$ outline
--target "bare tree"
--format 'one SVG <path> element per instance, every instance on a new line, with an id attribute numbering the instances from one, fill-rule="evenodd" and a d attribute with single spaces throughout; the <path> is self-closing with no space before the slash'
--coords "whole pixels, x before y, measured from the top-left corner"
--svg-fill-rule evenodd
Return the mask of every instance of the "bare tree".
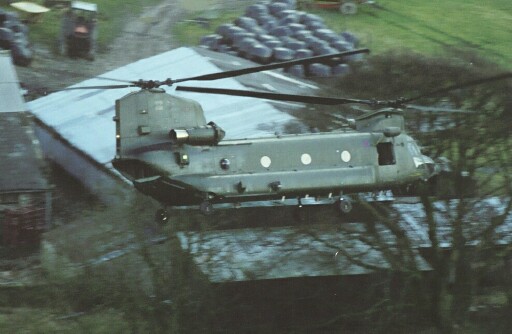
<path id="1" fill-rule="evenodd" d="M 418 316 L 428 314 L 432 323 L 441 331 L 449 333 L 467 326 L 469 311 L 475 309 L 475 296 L 482 291 L 484 277 L 489 278 L 490 273 L 503 273 L 510 258 L 510 239 L 505 236 L 511 230 L 512 166 L 510 154 L 512 147 L 509 132 L 511 101 L 509 94 L 511 86 L 510 80 L 478 87 L 451 92 L 448 100 L 444 98 L 443 103 L 455 109 L 464 109 L 474 111 L 444 118 L 444 127 L 441 132 L 417 133 L 430 148 L 430 154 L 435 157 L 448 157 L 451 162 L 451 172 L 439 177 L 437 188 L 442 187 L 445 199 L 435 198 L 426 184 L 418 188 L 423 213 L 408 223 L 407 205 L 385 214 L 366 204 L 367 210 L 373 214 L 375 223 L 364 223 L 364 231 L 356 233 L 360 241 L 380 251 L 393 273 L 402 276 L 403 298 L 400 302 L 415 306 Z M 455 81 L 460 82 L 461 77 L 478 77 L 492 69 L 485 67 L 476 69 L 458 66 L 445 61 L 437 62 L 421 57 L 415 60 L 418 72 L 424 69 L 422 80 L 413 89 L 426 90 L 433 84 L 438 86 Z M 418 264 L 418 254 L 432 266 L 428 275 L 423 275 Z M 399 76 L 409 84 L 414 71 L 406 64 L 406 72 L 403 67 Z M 499 284 L 503 294 L 509 296 L 510 290 L 509 283 L 502 280 Z M 430 116 L 419 120 L 416 124 L 433 123 Z M 378 59 L 370 68 L 379 70 L 380 63 Z M 363 72 L 366 82 L 372 71 Z M 510 296 L 507 304 L 500 307 L 510 309 Z M 411 227 L 420 231 L 421 238 Z M 393 78 L 387 77 L 387 81 L 394 82 Z M 430 77 L 433 71 L 437 77 Z"/>

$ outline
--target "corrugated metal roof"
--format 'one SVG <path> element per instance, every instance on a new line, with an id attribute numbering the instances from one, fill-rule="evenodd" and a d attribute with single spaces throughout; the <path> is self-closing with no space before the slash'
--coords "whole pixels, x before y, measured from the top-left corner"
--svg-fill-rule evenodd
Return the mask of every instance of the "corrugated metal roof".
<path id="1" fill-rule="evenodd" d="M 33 140 L 31 136 L 31 128 L 24 123 L 28 121 L 24 113 L 27 109 L 21 93 L 19 82 L 9 51 L 2 51 L 0 53 L 0 192 L 10 192 L 43 190 L 48 189 L 47 183 L 39 168 L 39 162 L 36 156 Z"/>
<path id="2" fill-rule="evenodd" d="M 92 11 L 96 12 L 98 8 L 97 9 L 97 4 L 79 1 L 73 1 L 72 4 L 72 8 L 77 9 L 79 9 L 87 11 Z"/>
<path id="3" fill-rule="evenodd" d="M 19 112 L 27 110 L 20 88 L 19 80 L 12 62 L 9 50 L 0 50 L 0 112 Z"/>
<path id="4" fill-rule="evenodd" d="M 111 90 L 76 90 L 57 92 L 30 102 L 28 105 L 32 113 L 48 126 L 52 128 L 71 144 L 101 164 L 107 164 L 115 155 L 115 125 L 113 121 L 115 100 L 138 88 Z M 163 87 L 167 92 L 196 100 L 202 105 L 207 121 L 214 121 L 227 132 L 226 138 L 243 138 L 268 136 L 294 118 L 288 114 L 281 112 L 271 104 L 260 99 L 181 92 L 175 92 L 173 87 Z M 230 66 L 239 66 L 245 62 L 233 63 L 233 57 L 220 54 L 208 53 L 202 49 L 180 48 L 141 60 L 104 74 L 99 77 L 112 78 L 123 80 L 136 80 L 141 79 L 164 80 L 168 77 L 175 79 L 222 71 L 219 67 L 213 64 L 211 57 L 224 58 L 221 62 Z M 220 87 L 234 89 L 242 89 L 246 88 L 237 79 L 229 78 L 207 82 L 190 82 L 190 85 L 208 87 Z M 300 85 L 262 73 L 257 76 L 261 82 L 281 81 L 298 90 Z M 72 87 L 85 86 L 107 85 L 113 82 L 95 78 L 80 83 Z M 273 124 L 271 128 L 262 124 Z M 310 90 L 308 85 L 303 86 Z"/>
<path id="5" fill-rule="evenodd" d="M 213 282 L 221 282 L 340 275 L 358 275 L 371 273 L 381 269 L 389 269 L 390 265 L 381 249 L 372 245 L 374 240 L 366 231 L 364 223 L 352 222 L 339 226 L 335 224 L 312 224 L 305 226 L 224 230 L 197 232 L 178 232 L 177 235 L 183 250 L 189 252 L 199 269 Z M 392 205 L 396 222 L 406 234 L 414 248 L 418 270 L 432 270 L 427 262 L 417 253 L 419 249 L 432 247 L 424 209 L 421 203 L 397 203 Z M 468 246 L 475 246 L 482 240 L 481 235 L 489 226 L 493 218 L 504 214 L 508 198 L 491 197 L 486 199 L 468 200 L 468 209 L 463 220 L 463 227 Z M 452 219 L 447 216 L 447 212 L 456 212 L 458 200 L 434 202 L 436 225 L 440 247 L 450 248 L 452 244 Z M 509 213 L 504 222 L 492 234 L 492 240 L 496 246 L 512 244 L 512 214 Z M 384 243 L 393 251 L 398 239 L 385 225 L 376 221 L 374 225 L 380 236 L 377 245 Z"/>
<path id="6" fill-rule="evenodd" d="M 390 269 L 390 265 L 385 259 L 381 251 L 366 244 L 334 225 L 311 225 L 313 226 L 287 227 L 264 229 L 246 229 L 200 232 L 179 232 L 177 235 L 183 250 L 189 252 L 200 269 L 212 282 L 222 282 L 275 279 L 301 277 L 313 277 L 343 275 L 343 276 L 368 274 L 379 270 Z M 431 266 L 417 254 L 416 260 L 421 270 L 431 270 Z"/>
<path id="7" fill-rule="evenodd" d="M 464 207 L 465 208 L 462 220 L 466 241 L 468 245 L 477 245 L 483 233 L 488 227 L 491 221 L 496 217 L 503 216 L 506 212 L 506 203 L 510 200 L 506 198 L 494 197 L 484 198 L 466 199 Z M 393 205 L 398 215 L 400 226 L 406 231 L 417 247 L 431 247 L 431 241 L 429 237 L 428 225 L 426 222 L 426 214 L 422 203 L 412 203 L 408 204 L 398 203 Z M 434 210 L 434 217 L 437 223 L 437 237 L 441 247 L 451 247 L 452 241 L 452 229 L 451 222 L 457 213 L 459 202 L 458 198 L 447 201 L 437 201 L 433 203 Z M 493 242 L 497 245 L 508 245 L 512 243 L 512 213 L 509 212 L 505 219 L 504 223 L 497 228 L 492 236 Z"/>
<path id="8" fill-rule="evenodd" d="M 0 192 L 11 192 L 45 190 L 49 188 L 47 183 L 40 169 L 40 162 L 36 155 L 30 127 L 24 126 L 24 122 L 23 118 L 27 116 L 22 113 L 0 113 Z"/>

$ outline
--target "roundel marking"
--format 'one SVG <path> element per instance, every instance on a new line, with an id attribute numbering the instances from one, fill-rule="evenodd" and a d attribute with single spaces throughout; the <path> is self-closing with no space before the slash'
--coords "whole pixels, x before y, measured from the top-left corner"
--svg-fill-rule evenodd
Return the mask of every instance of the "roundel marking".
<path id="1" fill-rule="evenodd" d="M 342 151 L 341 156 L 342 161 L 345 162 L 349 162 L 351 160 L 351 156 L 350 152 L 349 152 L 345 150 L 346 151 Z"/>
<path id="2" fill-rule="evenodd" d="M 260 162 L 263 167 L 266 168 L 270 167 L 271 163 L 271 161 L 270 157 L 266 156 L 262 156 L 264 157 L 261 157 Z"/>
<path id="3" fill-rule="evenodd" d="M 301 160 L 302 164 L 307 165 L 308 165 L 312 162 L 312 158 L 311 157 L 308 153 L 305 153 L 301 155 Z"/>

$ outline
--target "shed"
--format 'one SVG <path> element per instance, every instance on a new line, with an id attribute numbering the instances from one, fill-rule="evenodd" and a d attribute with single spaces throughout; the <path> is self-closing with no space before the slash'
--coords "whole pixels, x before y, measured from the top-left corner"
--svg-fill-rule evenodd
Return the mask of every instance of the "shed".
<path id="1" fill-rule="evenodd" d="M 51 213 L 51 188 L 46 179 L 42 169 L 44 164 L 32 126 L 31 117 L 28 113 L 22 96 L 18 78 L 8 52 L 4 51 L 0 53 L 0 99 L 0 164 L 0 222 L 4 244 L 15 245 L 24 241 L 33 241 L 49 225 Z"/>

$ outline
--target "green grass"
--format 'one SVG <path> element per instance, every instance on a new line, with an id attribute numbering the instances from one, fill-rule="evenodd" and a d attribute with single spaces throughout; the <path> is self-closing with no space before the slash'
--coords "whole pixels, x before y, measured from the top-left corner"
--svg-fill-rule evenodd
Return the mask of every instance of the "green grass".
<path id="1" fill-rule="evenodd" d="M 402 1 L 398 0 L 379 0 L 378 7 L 360 6 L 359 14 L 352 16 L 342 16 L 335 11 L 314 11 L 323 17 L 328 25 L 335 31 L 349 30 L 357 34 L 365 46 L 370 47 L 373 53 L 380 53 L 394 49 L 411 49 L 429 55 L 449 55 L 452 48 L 476 51 L 482 56 L 504 67 L 510 68 L 512 61 L 512 2 L 508 0 L 483 1 L 479 0 L 433 0 L 429 1 L 419 0 Z"/>
<path id="2" fill-rule="evenodd" d="M 42 308 L 0 308 L 0 332 L 5 333 L 83 333 L 128 333 L 130 329 L 123 317 L 123 313 L 112 309 L 103 310 L 88 314 L 84 314 L 73 312 L 58 311 L 54 309 Z"/>
<path id="3" fill-rule="evenodd" d="M 173 29 L 173 33 L 181 45 L 195 45 L 199 44 L 201 37 L 213 33 L 219 25 L 232 22 L 244 13 L 243 9 L 238 10 L 224 12 L 218 11 L 212 13 L 211 11 L 205 12 L 201 11 L 197 11 L 190 14 L 188 19 L 177 24 Z M 208 18 L 208 25 L 203 25 L 198 22 L 198 18 Z"/>

